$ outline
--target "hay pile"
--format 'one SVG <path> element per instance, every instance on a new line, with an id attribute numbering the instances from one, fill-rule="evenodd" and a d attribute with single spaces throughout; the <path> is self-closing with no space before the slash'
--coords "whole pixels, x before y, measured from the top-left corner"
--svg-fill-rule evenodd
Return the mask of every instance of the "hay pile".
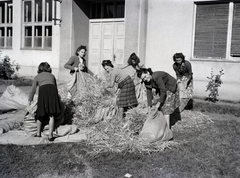
<path id="1" fill-rule="evenodd" d="M 116 101 L 116 96 L 113 90 L 109 90 L 105 88 L 107 81 L 99 79 L 90 80 L 92 81 L 87 83 L 86 88 L 80 92 L 86 91 L 85 92 L 74 95 L 71 102 L 68 102 L 68 107 L 71 107 L 73 112 L 73 123 L 79 126 L 80 130 L 86 131 L 87 137 L 87 143 L 92 146 L 93 150 L 89 153 L 92 155 L 96 155 L 104 152 L 123 153 L 130 152 L 149 153 L 162 151 L 167 148 L 171 148 L 180 144 L 174 141 L 163 142 L 146 143 L 138 137 L 139 133 L 142 129 L 144 123 L 148 116 L 147 111 L 146 103 L 141 103 L 135 108 L 128 110 L 124 119 L 120 120 L 118 117 L 118 111 L 115 105 Z M 186 127 L 193 127 L 210 119 L 202 114 L 196 113 L 189 113 L 182 116 L 182 121 L 178 127 L 182 129 Z M 195 116 L 199 114 L 199 118 Z"/>
<path id="2" fill-rule="evenodd" d="M 179 131 L 183 131 L 188 128 L 196 128 L 205 126 L 207 124 L 213 123 L 213 122 L 210 117 L 206 115 L 201 112 L 197 111 L 193 111 L 185 110 L 182 112 L 181 113 L 181 119 L 173 128 L 175 132 Z"/>

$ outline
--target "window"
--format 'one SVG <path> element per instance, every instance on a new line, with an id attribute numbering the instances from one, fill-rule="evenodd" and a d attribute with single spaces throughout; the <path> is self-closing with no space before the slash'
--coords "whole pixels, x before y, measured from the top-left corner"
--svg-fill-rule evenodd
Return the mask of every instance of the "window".
<path id="1" fill-rule="evenodd" d="M 92 2 L 91 5 L 91 10 L 90 8 L 91 14 L 91 19 L 104 18 L 124 18 L 125 1 L 123 0 L 111 0 L 113 1 L 96 2 Z"/>
<path id="2" fill-rule="evenodd" d="M 231 56 L 240 56 L 240 3 L 236 3 L 234 4 L 233 13 L 233 18 L 232 31 L 231 52 Z"/>
<path id="3" fill-rule="evenodd" d="M 235 1 L 225 1 L 221 3 L 217 3 L 217 1 L 213 2 L 200 2 L 196 3 L 195 35 L 194 42 L 194 47 L 193 56 L 194 58 L 209 59 L 234 59 L 230 57 L 240 57 L 240 4 Z"/>
<path id="4" fill-rule="evenodd" d="M 13 10 L 12 1 L 9 1 L 5 2 L 0 2 L 0 48 L 12 48 L 12 40 L 13 30 L 12 26 L 13 20 Z"/>
<path id="5" fill-rule="evenodd" d="M 51 49 L 52 45 L 52 0 L 23 0 L 23 27 L 22 25 L 23 31 L 23 39 L 22 44 L 24 49 Z"/>

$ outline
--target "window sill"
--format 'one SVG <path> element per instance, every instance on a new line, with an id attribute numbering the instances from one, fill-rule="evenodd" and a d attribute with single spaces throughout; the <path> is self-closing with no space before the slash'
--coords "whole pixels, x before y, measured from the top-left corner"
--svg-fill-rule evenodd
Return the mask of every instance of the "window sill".
<path id="1" fill-rule="evenodd" d="M 235 63 L 240 63 L 240 59 L 239 58 L 237 59 L 232 60 L 234 59 L 217 59 L 203 58 L 191 58 L 190 61 L 194 61 L 205 62 L 220 62 Z"/>
<path id="2" fill-rule="evenodd" d="M 12 47 L 0 47 L 0 50 L 4 50 L 7 49 L 12 50 Z"/>
<path id="3" fill-rule="evenodd" d="M 21 48 L 21 50 L 32 50 L 45 51 L 52 51 L 52 49 L 50 48 L 28 48 L 24 47 L 26 48 Z"/>

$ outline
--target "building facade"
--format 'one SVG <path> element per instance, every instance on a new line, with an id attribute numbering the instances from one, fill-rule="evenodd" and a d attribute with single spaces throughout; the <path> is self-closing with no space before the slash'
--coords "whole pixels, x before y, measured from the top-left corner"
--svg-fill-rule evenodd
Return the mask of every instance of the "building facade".
<path id="1" fill-rule="evenodd" d="M 0 0 L 0 50 L 2 55 L 7 55 L 21 66 L 18 74 L 28 76 L 35 76 L 40 62 L 47 61 L 53 69 L 53 72 L 59 80 L 66 81 L 68 71 L 63 67 L 67 60 L 74 54 L 78 46 L 82 45 L 86 45 L 88 50 L 86 57 L 90 71 L 97 75 L 101 75 L 102 72 L 101 61 L 105 59 L 111 59 L 117 68 L 127 65 L 127 59 L 133 51 L 140 57 L 142 63 L 147 67 L 151 67 L 153 71 L 162 70 L 176 76 L 172 68 L 173 61 L 172 55 L 181 51 L 192 64 L 194 76 L 194 90 L 195 96 L 202 97 L 209 96 L 205 90 L 208 83 L 211 69 L 216 75 L 222 68 L 225 74 L 222 77 L 223 83 L 219 90 L 219 99 L 233 101 L 240 101 L 240 74 L 239 70 L 240 66 L 240 3 L 236 0 L 211 1 L 207 0 L 126 0 Z"/>

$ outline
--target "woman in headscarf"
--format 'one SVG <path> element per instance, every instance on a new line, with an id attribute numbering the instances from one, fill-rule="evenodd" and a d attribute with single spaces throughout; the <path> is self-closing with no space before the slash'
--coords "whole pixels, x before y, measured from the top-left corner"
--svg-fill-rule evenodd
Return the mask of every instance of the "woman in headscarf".
<path id="1" fill-rule="evenodd" d="M 142 68 L 144 67 L 144 65 L 140 65 L 140 58 L 134 53 L 132 53 L 129 57 L 127 63 L 128 61 L 128 66 L 124 67 L 122 70 L 128 74 L 132 78 L 135 85 L 136 96 L 139 103 L 145 103 L 146 101 L 146 89 L 144 85 L 141 81 L 141 79 L 137 76 L 137 72 Z"/>

